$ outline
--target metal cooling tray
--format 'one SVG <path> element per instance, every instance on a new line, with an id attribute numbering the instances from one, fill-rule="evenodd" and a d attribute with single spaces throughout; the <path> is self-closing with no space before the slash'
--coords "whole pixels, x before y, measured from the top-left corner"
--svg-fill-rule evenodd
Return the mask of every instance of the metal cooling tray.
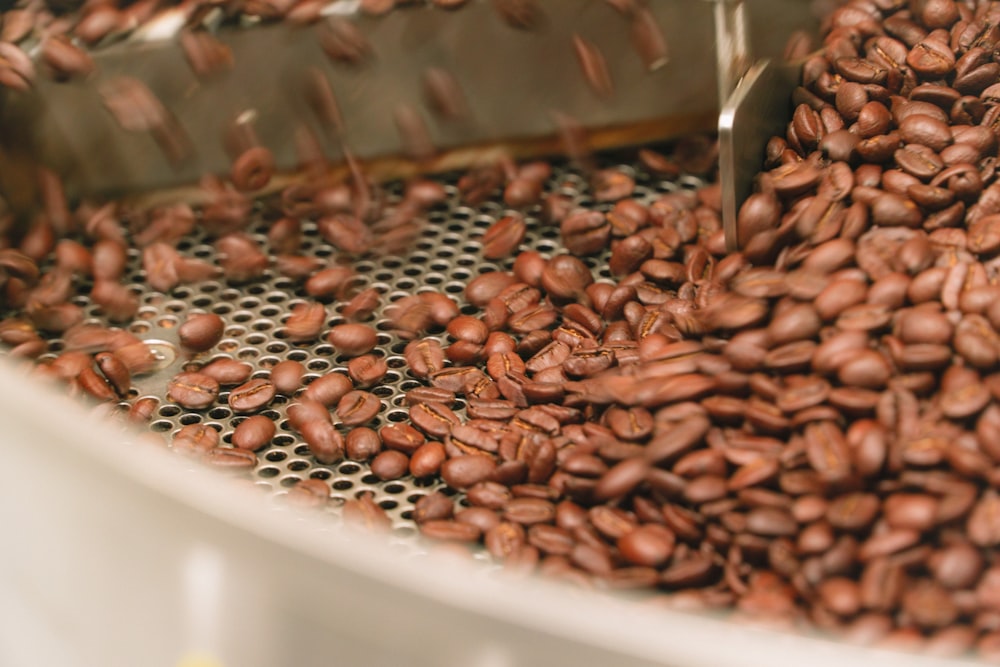
<path id="1" fill-rule="evenodd" d="M 541 579 L 509 580 L 482 555 L 454 559 L 420 540 L 410 515 L 416 498 L 432 489 L 409 478 L 381 483 L 359 463 L 319 464 L 292 428 L 284 427 L 284 404 L 277 400 L 266 413 L 279 422 L 279 432 L 248 476 L 235 480 L 201 468 L 110 418 L 108 411 L 90 412 L 67 396 L 36 383 L 25 368 L 0 359 L 0 408 L 5 476 L 0 488 L 0 524 L 7 538 L 0 552 L 0 663 L 7 667 L 140 665 L 152 667 L 269 667 L 275 665 L 530 667 L 537 665 L 723 667 L 839 666 L 855 660 L 874 667 L 935 667 L 948 662 L 867 650 L 670 611 L 647 601 L 570 589 Z M 237 288 L 213 279 L 160 294 L 143 283 L 134 250 L 127 284 L 143 302 L 136 318 L 123 328 L 166 351 L 176 350 L 176 325 L 192 312 L 215 311 L 227 321 L 225 337 L 210 354 L 190 361 L 199 365 L 219 355 L 246 360 L 261 374 L 280 359 L 301 359 L 313 376 L 342 368 L 343 361 L 323 341 L 293 345 L 282 337 L 282 322 L 301 295 L 299 287 L 271 271 L 259 282 Z M 458 295 L 475 274 L 509 268 L 510 260 L 483 262 L 481 232 L 506 211 L 498 201 L 471 208 L 460 203 L 452 177 L 445 180 L 448 201 L 431 211 L 422 235 L 407 254 L 357 261 L 358 287 L 375 287 L 384 303 L 421 289 Z M 168 377 L 189 359 L 166 354 L 167 367 L 134 383 L 135 396 L 159 396 L 161 403 L 149 426 L 167 438 L 184 424 L 200 421 L 217 427 L 224 442 L 238 417 L 228 410 L 224 394 L 207 412 L 186 411 L 163 399 Z M 401 344 L 378 311 L 368 320 L 379 329 L 379 353 L 386 355 L 391 374 L 378 390 L 383 406 L 375 427 L 392 421 L 405 390 L 417 384 L 398 363 Z M 387 536 L 358 535 L 343 529 L 338 508 L 346 499 L 368 490 L 392 520 Z M 329 480 L 333 491 L 324 512 L 303 516 L 282 508 L 285 490 L 309 476 Z M 668 190 L 701 186 L 696 178 L 662 181 L 612 157 L 608 163 L 636 178 L 636 198 L 647 201 Z M 583 174 L 558 164 L 547 187 L 593 207 Z M 525 212 L 530 231 L 523 245 L 549 255 L 560 251 L 557 228 L 539 224 L 537 207 Z M 211 259 L 213 248 L 196 236 L 178 246 L 186 256 Z M 334 252 L 310 227 L 302 251 L 323 258 Z M 86 285 L 75 299 L 92 322 L 104 323 L 101 310 L 88 301 Z M 607 277 L 606 257 L 587 258 L 597 278 Z M 64 343 L 55 337 L 42 361 L 59 351 Z M 390 203 L 401 195 L 398 183 L 386 193 Z M 248 231 L 259 239 L 265 229 L 260 221 Z M 333 304 L 329 325 L 339 317 Z"/>
<path id="2" fill-rule="evenodd" d="M 672 611 L 621 598 L 581 592 L 538 579 L 511 580 L 445 554 L 406 558 L 379 537 L 332 529 L 328 517 L 275 512 L 263 495 L 204 470 L 190 470 L 177 456 L 144 442 L 132 442 L 119 427 L 53 390 L 30 381 L 5 359 L 0 365 L 0 420 L 4 424 L 3 457 L 6 473 L 0 488 L 0 523 L 6 536 L 0 554 L 0 663 L 8 667 L 60 666 L 229 667 L 405 665 L 409 667 L 608 667 L 838 667 L 855 663 L 876 667 L 960 667 L 969 663 L 865 649 L 795 635 L 739 626 L 722 620 Z"/>

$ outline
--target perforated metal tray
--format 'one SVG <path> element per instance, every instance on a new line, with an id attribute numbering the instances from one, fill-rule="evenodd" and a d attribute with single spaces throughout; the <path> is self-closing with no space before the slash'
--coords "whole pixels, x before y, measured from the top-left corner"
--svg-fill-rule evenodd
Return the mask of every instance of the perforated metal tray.
<path id="1" fill-rule="evenodd" d="M 252 377 L 267 377 L 270 368 L 286 358 L 301 362 L 307 369 L 305 384 L 329 372 L 346 372 L 346 359 L 324 340 L 327 328 L 347 321 L 339 314 L 345 302 L 335 301 L 326 304 L 329 317 L 319 340 L 307 343 L 289 342 L 283 324 L 295 306 L 313 300 L 304 291 L 302 283 L 283 276 L 272 265 L 261 279 L 248 284 L 229 284 L 223 279 L 178 286 L 167 294 L 153 290 L 145 280 L 139 251 L 132 248 L 124 282 L 142 303 L 134 320 L 120 326 L 155 347 L 164 361 L 156 372 L 134 378 L 132 400 L 150 395 L 160 401 L 148 428 L 169 440 L 184 424 L 203 423 L 218 429 L 223 443 L 229 442 L 236 425 L 245 417 L 234 414 L 227 404 L 228 391 L 224 388 L 213 406 L 203 411 L 186 410 L 166 397 L 168 380 L 183 369 L 196 369 L 218 358 L 231 358 L 253 365 Z M 464 300 L 464 288 L 471 279 L 486 272 L 510 270 L 514 257 L 499 261 L 483 260 L 479 238 L 493 222 L 512 211 L 494 199 L 474 208 L 462 204 L 456 188 L 457 174 L 443 177 L 448 199 L 431 210 L 412 248 L 400 256 L 372 253 L 359 259 L 344 255 L 324 241 L 313 222 L 304 222 L 302 254 L 355 270 L 354 289 L 375 288 L 381 295 L 380 307 L 364 321 L 377 329 L 378 346 L 373 353 L 386 359 L 390 371 L 372 391 L 383 402 L 380 413 L 370 426 L 376 430 L 389 423 L 409 420 L 404 404 L 405 392 L 425 383 L 408 373 L 402 353 L 406 342 L 394 334 L 384 308 L 406 296 L 426 291 L 441 292 L 452 297 L 466 314 L 477 315 L 481 311 Z M 262 413 L 279 424 L 273 443 L 258 453 L 258 464 L 251 474 L 252 480 L 278 497 L 300 480 L 312 477 L 328 480 L 334 493 L 326 511 L 336 516 L 344 500 L 368 490 L 392 519 L 394 534 L 399 541 L 411 541 L 417 530 L 411 518 L 413 503 L 426 493 L 444 486 L 438 482 L 406 478 L 382 483 L 363 462 L 345 461 L 331 466 L 318 463 L 285 416 L 292 398 L 278 395 Z M 176 330 L 190 313 L 217 313 L 226 323 L 223 339 L 210 351 L 194 357 L 182 352 Z M 603 166 L 623 170 L 636 180 L 635 196 L 645 204 L 666 191 L 700 187 L 704 182 L 688 175 L 676 181 L 660 180 L 636 166 L 608 156 Z M 594 204 L 585 177 L 565 165 L 557 165 L 546 189 L 570 196 L 577 205 L 608 211 L 612 204 Z M 563 251 L 558 227 L 542 222 L 538 205 L 525 212 L 529 229 L 521 249 L 533 249 L 548 257 Z M 215 248 L 201 232 L 181 241 L 178 247 L 184 256 L 215 262 Z M 86 310 L 86 323 L 109 325 L 100 308 L 89 300 L 90 284 L 81 283 L 74 301 Z M 258 210 L 248 232 L 266 248 L 268 224 Z M 598 280 L 610 278 L 605 256 L 585 258 Z M 38 357 L 41 364 L 55 357 L 65 346 L 63 339 L 49 339 L 49 352 Z M 402 183 L 386 185 L 389 207 L 401 199 Z M 447 335 L 439 329 L 431 335 L 447 346 Z M 464 417 L 464 402 L 459 398 L 452 407 Z"/>

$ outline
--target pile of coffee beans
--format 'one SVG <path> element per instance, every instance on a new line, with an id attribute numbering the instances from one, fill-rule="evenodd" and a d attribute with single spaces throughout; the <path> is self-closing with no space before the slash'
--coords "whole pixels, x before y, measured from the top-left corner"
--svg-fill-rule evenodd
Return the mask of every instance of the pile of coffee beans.
<path id="1" fill-rule="evenodd" d="M 349 183 L 307 182 L 257 202 L 222 180 L 211 183 L 217 196 L 202 208 L 180 204 L 143 212 L 115 202 L 67 204 L 51 186 L 43 215 L 0 252 L 4 282 L 0 336 L 12 357 L 37 361 L 36 372 L 151 424 L 166 406 L 196 417 L 167 434 L 171 448 L 212 466 L 259 471 L 258 453 L 300 441 L 316 472 L 363 461 L 376 482 L 410 481 L 429 490 L 416 498 L 410 515 L 425 537 L 480 546 L 511 571 L 540 573 L 583 586 L 668 593 L 666 603 L 688 609 L 719 609 L 779 627 L 815 628 L 850 641 L 923 652 L 1000 659 L 1000 305 L 1000 182 L 996 177 L 1000 93 L 1000 3 L 980 0 L 851 0 L 825 19 L 822 52 L 806 57 L 787 135 L 771 139 L 755 191 L 739 212 L 740 253 L 725 254 L 718 183 L 696 183 L 683 173 L 712 177 L 716 146 L 710 138 L 692 136 L 665 150 L 642 149 L 633 164 L 602 163 L 573 172 L 547 162 L 488 164 L 457 177 L 381 186 L 359 177 Z M 316 373 L 305 355 L 258 368 L 232 352 L 230 321 L 203 307 L 168 322 L 188 360 L 154 392 L 140 393 L 135 385 L 158 370 L 158 359 L 137 322 L 148 294 L 175 295 L 209 281 L 249 292 L 277 274 L 298 296 L 261 338 L 335 360 Z M 402 267 L 428 233 L 460 201 L 480 260 L 457 290 L 442 290 L 413 272 L 409 294 L 359 278 L 369 257 L 398 255 Z M 315 508 L 331 503 L 330 473 L 293 481 L 286 500 Z M 343 501 L 342 514 L 375 528 L 393 522 L 370 492 Z M 603 69 L 586 42 L 575 45 L 600 89 Z M 404 378 L 407 392 L 396 403 L 386 385 Z M 215 412 L 233 418 L 231 432 L 213 421 Z M 81 293 L 99 307 L 99 318 L 79 303 Z"/>

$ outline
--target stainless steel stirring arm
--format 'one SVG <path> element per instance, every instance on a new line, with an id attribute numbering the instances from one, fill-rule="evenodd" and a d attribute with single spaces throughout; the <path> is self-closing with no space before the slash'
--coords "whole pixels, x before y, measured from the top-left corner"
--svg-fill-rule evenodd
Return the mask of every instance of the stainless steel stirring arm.
<path id="1" fill-rule="evenodd" d="M 13 207 L 22 209 L 34 202 L 39 165 L 59 173 L 69 198 L 118 195 L 194 185 L 204 173 L 229 175 L 236 153 L 233 135 L 270 150 L 278 175 L 270 184 L 276 188 L 302 169 L 311 149 L 335 167 L 351 153 L 377 176 L 464 168 L 501 149 L 517 157 L 562 152 L 559 136 L 567 124 L 586 129 L 588 148 L 633 145 L 715 128 L 725 100 L 722 155 L 729 225 L 737 199 L 748 190 L 742 179 L 756 172 L 751 154 L 763 150 L 758 129 L 741 137 L 743 123 L 781 118 L 787 95 L 760 107 L 757 92 L 767 96 L 758 74 L 737 85 L 755 56 L 777 56 L 791 31 L 814 23 L 804 0 L 654 0 L 625 13 L 603 0 L 546 0 L 530 29 L 512 26 L 498 15 L 492 2 L 478 0 L 453 13 L 427 7 L 401 8 L 379 18 L 358 14 L 356 1 L 339 0 L 328 5 L 323 21 L 307 27 L 278 24 L 217 31 L 213 36 L 232 56 L 216 73 L 198 74 L 180 36 L 183 18 L 167 12 L 129 39 L 94 51 L 95 72 L 82 80 L 55 81 L 41 70 L 29 92 L 6 91 L 0 107 L 0 187 Z M 115 117 L 113 96 L 132 94 L 135 81 L 148 90 L 165 120 L 157 133 Z M 368 42 L 365 55 L 354 65 L 333 59 L 327 53 L 346 21 Z"/>

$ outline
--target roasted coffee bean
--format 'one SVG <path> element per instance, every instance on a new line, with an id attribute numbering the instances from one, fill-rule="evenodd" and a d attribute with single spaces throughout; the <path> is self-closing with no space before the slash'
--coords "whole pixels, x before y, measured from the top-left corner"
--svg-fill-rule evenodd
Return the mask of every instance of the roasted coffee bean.
<path id="1" fill-rule="evenodd" d="M 289 359 L 277 363 L 271 368 L 270 375 L 270 379 L 278 393 L 288 396 L 294 395 L 302 385 L 302 382 L 306 369 L 301 362 Z"/>
<path id="2" fill-rule="evenodd" d="M 258 451 L 270 443 L 276 432 L 276 426 L 273 420 L 263 415 L 254 415 L 244 420 L 237 426 L 232 435 L 232 444 L 236 447 L 251 451 Z"/>
<path id="3" fill-rule="evenodd" d="M 353 460 L 360 461 L 366 461 L 377 455 L 382 450 L 382 442 L 378 433 L 371 428 L 363 427 L 351 428 L 345 439 L 345 449 L 347 457 Z"/>
<path id="4" fill-rule="evenodd" d="M 441 465 L 441 477 L 451 486 L 458 489 L 466 489 L 480 482 L 487 480 L 494 472 L 496 468 L 496 462 L 488 456 L 475 454 L 470 454 L 449 459 Z"/>
<path id="5" fill-rule="evenodd" d="M 189 409 L 198 410 L 206 408 L 214 403 L 219 393 L 219 382 L 210 376 L 203 373 L 191 372 L 183 372 L 172 378 L 168 384 L 167 398 Z"/>
<path id="6" fill-rule="evenodd" d="M 318 462 L 329 465 L 339 462 L 344 458 L 345 448 L 344 438 L 329 421 L 321 420 L 312 420 L 302 424 L 298 429 L 311 452 Z"/>
<path id="7" fill-rule="evenodd" d="M 411 426 L 407 424 L 388 424 L 379 431 L 379 435 L 383 444 L 388 448 L 402 452 L 408 455 L 412 454 L 418 448 L 425 443 L 426 440 L 422 434 Z"/>
<path id="8" fill-rule="evenodd" d="M 269 379 L 258 378 L 250 381 L 233 389 L 230 393 L 228 400 L 229 405 L 236 413 L 244 413 L 255 412 L 269 405 L 276 395 L 275 385 Z"/>
<path id="9" fill-rule="evenodd" d="M 486 259 L 499 259 L 510 255 L 515 252 L 525 237 L 526 225 L 523 217 L 519 214 L 504 216 L 488 228 L 482 237 L 483 255 Z"/>
<path id="10" fill-rule="evenodd" d="M 251 451 L 233 447 L 215 447 L 207 452 L 202 459 L 203 463 L 219 469 L 234 471 L 245 471 L 253 469 L 258 464 L 258 457 Z"/>
<path id="11" fill-rule="evenodd" d="M 207 364 L 199 370 L 199 374 L 207 376 L 214 380 L 220 385 L 236 385 L 241 384 L 247 380 L 253 371 L 253 367 L 249 363 L 241 362 L 227 358 L 219 358 Z"/>
<path id="12" fill-rule="evenodd" d="M 355 525 L 370 531 L 387 531 L 391 526 L 391 520 L 381 507 L 375 503 L 371 492 L 363 492 L 358 498 L 346 501 L 342 508 L 342 514 L 345 522 L 351 525 Z"/>
<path id="13" fill-rule="evenodd" d="M 408 457 L 401 452 L 393 450 L 386 450 L 378 454 L 371 462 L 371 472 L 384 481 L 399 479 L 406 474 L 409 468 L 410 461 Z"/>
<path id="14" fill-rule="evenodd" d="M 451 409 L 440 403 L 428 402 L 430 403 L 418 403 L 410 408 L 410 419 L 418 428 L 431 437 L 442 438 L 450 434 L 453 428 L 461 424 L 460 419 Z"/>
<path id="15" fill-rule="evenodd" d="M 314 478 L 310 478 L 299 482 L 289 490 L 285 498 L 287 502 L 297 507 L 315 509 L 321 508 L 328 502 L 330 495 L 330 489 L 329 485 L 325 480 Z"/>
<path id="16" fill-rule="evenodd" d="M 347 370 L 350 378 L 356 387 L 370 387 L 375 385 L 385 376 L 388 371 L 388 366 L 386 360 L 382 357 L 376 356 L 372 354 L 367 354 L 351 359 L 347 364 Z"/>
<path id="17" fill-rule="evenodd" d="M 219 440 L 219 433 L 209 425 L 203 424 L 190 424 L 181 428 L 174 436 L 172 442 L 172 448 L 176 451 L 191 456 L 203 457 L 218 446 Z"/>
<path id="18" fill-rule="evenodd" d="M 569 251 L 578 255 L 588 255 L 598 253 L 606 248 L 610 239 L 612 229 L 605 215 L 597 211 L 581 210 L 572 213 L 564 218 L 560 225 L 561 236 L 564 244 Z"/>
<path id="19" fill-rule="evenodd" d="M 326 310 L 322 304 L 314 303 L 310 304 L 300 304 L 292 308 L 291 314 L 285 322 L 285 330 L 289 339 L 294 342 L 303 342 L 316 339 L 322 329 L 326 316 Z"/>
<path id="20" fill-rule="evenodd" d="M 523 525 L 528 525 L 551 522 L 555 517 L 555 508 L 550 501 L 529 497 L 527 498 L 514 498 L 507 503 L 503 510 L 503 515 L 506 520 Z"/>
<path id="21" fill-rule="evenodd" d="M 445 362 L 444 352 L 436 339 L 424 339 L 417 341 L 412 341 L 406 345 L 404 353 L 410 372 L 418 377 L 425 378 L 443 369 Z"/>
<path id="22" fill-rule="evenodd" d="M 357 357 L 371 352 L 377 344 L 377 333 L 372 327 L 362 324 L 348 323 L 332 327 L 327 337 L 328 341 L 341 353 L 349 357 Z"/>
<path id="23" fill-rule="evenodd" d="M 135 401 L 130 408 L 128 415 L 129 420 L 138 423 L 145 423 L 150 421 L 154 412 L 159 404 L 159 400 L 153 397 L 143 397 Z"/>
<path id="24" fill-rule="evenodd" d="M 331 407 L 338 402 L 349 392 L 353 389 L 353 383 L 348 377 L 340 373 L 333 372 L 317 378 L 309 384 L 302 395 L 303 398 L 317 402 L 327 407 Z"/>
<path id="25" fill-rule="evenodd" d="M 357 426 L 365 424 L 375 418 L 382 408 L 380 400 L 374 395 L 365 391 L 355 390 L 347 393 L 338 401 L 336 413 L 341 422 L 348 426 Z"/>
<path id="26" fill-rule="evenodd" d="M 94 362 L 100 374 L 118 397 L 122 398 L 127 395 L 131 386 L 131 374 L 128 368 L 115 353 L 101 352 L 94 356 Z"/>

